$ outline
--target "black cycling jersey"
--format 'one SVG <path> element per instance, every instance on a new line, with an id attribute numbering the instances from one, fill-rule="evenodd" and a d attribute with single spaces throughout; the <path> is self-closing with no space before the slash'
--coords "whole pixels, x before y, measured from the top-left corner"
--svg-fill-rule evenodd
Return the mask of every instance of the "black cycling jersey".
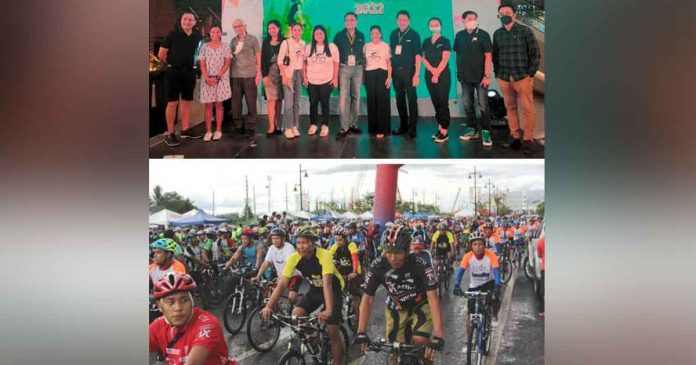
<path id="1" fill-rule="evenodd" d="M 384 285 L 387 290 L 388 300 L 388 308 L 400 310 L 412 308 L 426 299 L 426 291 L 437 289 L 437 283 L 433 269 L 427 265 L 425 260 L 412 254 L 408 254 L 406 258 L 406 262 L 400 269 L 392 269 L 386 257 L 382 256 L 374 260 L 367 274 L 363 288 L 366 294 L 374 296 L 379 285 Z"/>

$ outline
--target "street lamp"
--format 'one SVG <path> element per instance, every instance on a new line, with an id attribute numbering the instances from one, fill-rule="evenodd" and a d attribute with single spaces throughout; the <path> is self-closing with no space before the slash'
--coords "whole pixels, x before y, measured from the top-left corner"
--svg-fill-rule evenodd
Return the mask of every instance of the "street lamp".
<path id="1" fill-rule="evenodd" d="M 478 173 L 475 165 L 473 173 L 469 173 L 468 178 L 468 179 L 472 179 L 472 175 L 473 176 L 474 182 L 474 218 L 476 218 L 477 214 L 477 202 L 478 204 L 477 195 L 477 177 L 482 178 L 480 171 Z"/>
<path id="2" fill-rule="evenodd" d="M 266 187 L 268 190 L 268 212 L 270 215 L 271 209 L 271 181 L 272 179 L 270 175 L 268 175 L 267 178 L 268 184 Z"/>
<path id="3" fill-rule="evenodd" d="M 297 191 L 297 186 L 299 185 L 300 191 L 299 189 L 300 197 L 300 211 L 303 211 L 303 197 L 302 178 L 302 174 L 304 171 L 304 177 L 308 179 L 307 169 L 303 170 L 301 167 L 301 163 L 299 166 L 299 184 L 297 184 L 295 186 L 293 190 L 293 191 Z"/>
<path id="4" fill-rule="evenodd" d="M 491 214 L 491 197 L 492 189 L 496 188 L 495 187 L 495 185 L 491 183 L 490 178 L 488 178 L 488 180 L 487 184 L 483 185 L 488 189 L 488 196 L 489 200 L 488 209 L 489 214 Z"/>

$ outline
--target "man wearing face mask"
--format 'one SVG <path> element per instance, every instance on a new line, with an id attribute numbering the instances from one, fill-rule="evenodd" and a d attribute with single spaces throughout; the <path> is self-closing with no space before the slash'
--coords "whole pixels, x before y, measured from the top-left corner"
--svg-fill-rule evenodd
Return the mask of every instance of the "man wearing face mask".
<path id="1" fill-rule="evenodd" d="M 400 127 L 391 133 L 395 135 L 406 134 L 412 138 L 416 138 L 416 126 L 418 115 L 416 88 L 420 82 L 419 78 L 421 63 L 421 40 L 419 34 L 414 30 L 410 28 L 410 15 L 407 10 L 402 10 L 397 13 L 397 20 L 398 28 L 391 32 L 390 37 L 391 58 L 393 73 L 393 82 L 398 112 L 400 119 Z M 408 97 L 408 110 L 406 101 Z"/>
<path id="2" fill-rule="evenodd" d="M 487 147 L 492 146 L 490 130 L 490 118 L 487 91 L 490 84 L 492 65 L 492 45 L 489 33 L 479 28 L 477 22 L 477 14 L 473 11 L 466 11 L 461 15 L 466 28 L 455 35 L 454 50 L 457 54 L 457 76 L 462 86 L 463 102 L 466 118 L 467 126 L 460 139 L 466 141 L 473 140 L 481 138 L 483 145 Z M 474 91 L 476 91 L 479 106 L 481 113 L 481 118 L 477 121 L 474 109 Z"/>
<path id="3" fill-rule="evenodd" d="M 493 61 L 495 74 L 501 89 L 508 114 L 508 123 L 511 135 L 503 146 L 508 148 L 519 149 L 521 144 L 523 153 L 530 155 L 533 151 L 533 133 L 535 125 L 536 117 L 533 95 L 533 78 L 539 67 L 541 55 L 537 42 L 531 29 L 516 22 L 516 14 L 513 6 L 504 3 L 497 7 L 502 26 L 494 32 L 493 41 Z M 518 110 L 518 101 L 524 118 L 524 141 L 520 144 L 520 120 Z"/>

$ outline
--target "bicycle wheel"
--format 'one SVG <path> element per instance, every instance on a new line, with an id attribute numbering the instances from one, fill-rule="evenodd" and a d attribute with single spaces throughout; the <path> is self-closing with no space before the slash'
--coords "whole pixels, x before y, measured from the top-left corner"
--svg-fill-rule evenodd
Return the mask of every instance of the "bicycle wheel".
<path id="1" fill-rule="evenodd" d="M 501 260 L 500 262 L 500 266 L 501 282 L 506 283 L 511 279 L 512 275 L 512 270 L 510 262 L 506 257 L 505 259 Z"/>
<path id="2" fill-rule="evenodd" d="M 260 313 L 264 306 L 259 306 L 252 311 L 249 316 L 249 320 L 247 324 L 247 338 L 250 345 L 256 350 L 262 353 L 269 351 L 275 346 L 279 338 L 281 329 L 281 325 L 278 321 L 271 319 L 264 321 L 261 317 Z"/>
<path id="3" fill-rule="evenodd" d="M 534 281 L 535 277 L 534 269 L 532 267 L 529 262 L 529 258 L 525 257 L 523 264 L 524 272 L 528 280 L 533 281 Z"/>
<path id="4" fill-rule="evenodd" d="M 247 306 L 242 301 L 242 294 L 238 292 L 232 294 L 227 300 L 223 313 L 223 322 L 226 329 L 232 334 L 236 334 L 240 332 L 245 323 Z"/>
<path id="5" fill-rule="evenodd" d="M 470 329 L 469 335 L 467 341 L 467 365 L 473 365 L 472 360 L 476 361 L 476 352 L 478 349 L 478 330 L 477 326 L 472 325 Z"/>
<path id="6" fill-rule="evenodd" d="M 485 322 L 483 340 L 484 342 L 483 347 L 483 351 L 486 356 L 488 356 L 489 355 L 492 343 L 492 329 L 490 321 L 490 317 L 488 315 L 484 318 L 486 318 Z"/>
<path id="7" fill-rule="evenodd" d="M 306 363 L 303 355 L 296 350 L 292 349 L 287 351 L 279 360 L 278 365 L 306 365 Z"/>
<path id="8" fill-rule="evenodd" d="M 223 293 L 217 289 L 214 280 L 208 281 L 201 287 L 201 294 L 203 298 L 207 304 L 215 306 L 221 303 L 224 299 Z"/>
<path id="9" fill-rule="evenodd" d="M 346 320 L 348 327 L 353 334 L 356 334 L 359 320 L 358 319 L 358 314 L 355 312 L 352 299 L 349 294 L 346 294 L 349 299 L 347 299 L 344 305 L 346 306 Z"/>

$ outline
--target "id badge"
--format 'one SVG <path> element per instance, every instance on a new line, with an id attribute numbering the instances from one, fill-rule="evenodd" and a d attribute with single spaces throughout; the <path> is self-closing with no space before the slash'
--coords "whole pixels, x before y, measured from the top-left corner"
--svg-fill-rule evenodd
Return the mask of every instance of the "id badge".
<path id="1" fill-rule="evenodd" d="M 356 64 L 356 59 L 354 55 L 349 55 L 347 61 L 348 66 L 355 66 Z"/>
<path id="2" fill-rule="evenodd" d="M 401 55 L 402 49 L 402 45 L 396 45 L 395 50 L 395 55 Z"/>

